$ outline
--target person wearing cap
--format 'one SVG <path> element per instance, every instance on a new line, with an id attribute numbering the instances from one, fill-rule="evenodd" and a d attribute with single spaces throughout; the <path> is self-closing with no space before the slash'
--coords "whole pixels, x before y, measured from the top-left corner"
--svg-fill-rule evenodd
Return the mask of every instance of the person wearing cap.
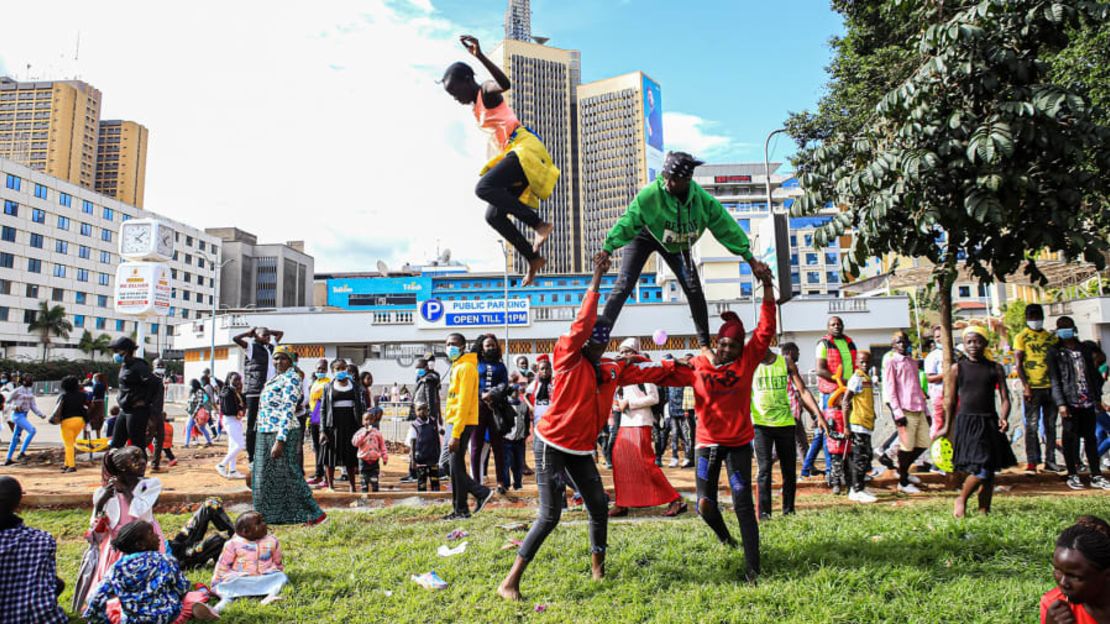
<path id="1" fill-rule="evenodd" d="M 616 499 L 615 505 L 607 512 L 610 517 L 627 516 L 629 508 L 644 508 L 667 504 L 667 509 L 663 514 L 669 518 L 687 511 L 687 506 L 655 461 L 655 451 L 653 447 L 654 421 L 653 407 L 660 402 L 659 389 L 653 383 L 635 383 L 622 386 L 623 396 L 618 403 L 622 414 L 612 452 L 613 476 Z M 640 351 L 638 338 L 629 338 L 621 343 L 619 352 L 622 359 L 630 363 L 647 361 Z"/>
<path id="2" fill-rule="evenodd" d="M 447 67 L 441 82 L 446 92 L 461 104 L 470 106 L 480 128 L 490 134 L 490 144 L 496 154 L 482 169 L 475 192 L 488 206 L 485 216 L 487 223 L 528 262 L 529 269 L 521 284 L 528 287 L 547 262 L 538 252 L 554 229 L 554 225 L 543 220 L 538 213 L 539 201 L 548 198 L 552 193 L 561 173 L 540 138 L 520 122 L 503 95 L 512 86 L 504 71 L 483 54 L 478 39 L 469 35 L 462 35 L 459 42 L 472 54 L 494 78 L 479 84 L 475 79 L 475 72 L 467 63 L 457 62 Z M 532 245 L 510 219 L 510 214 L 536 232 L 536 241 Z"/>
<path id="3" fill-rule="evenodd" d="M 764 358 L 776 328 L 776 307 L 770 273 L 763 273 L 760 278 L 764 289 L 758 324 L 749 341 L 742 322 L 736 313 L 729 311 L 722 314 L 723 323 L 718 332 L 716 352 L 705 350 L 690 360 L 691 368 L 679 367 L 664 383 L 668 385 L 688 385 L 694 388 L 698 426 L 696 432 L 696 475 L 698 512 L 722 543 L 732 547 L 736 545 L 722 517 L 717 500 L 721 466 L 725 464 L 735 512 L 739 521 L 746 568 L 746 579 L 753 583 L 760 571 L 759 532 L 752 492 L 752 469 L 754 429 L 751 411 L 753 378 L 757 367 Z"/>
<path id="4" fill-rule="evenodd" d="M 256 447 L 251 471 L 253 507 L 272 525 L 304 523 L 315 525 L 327 518 L 314 499 L 311 490 L 302 475 L 302 467 L 296 461 L 299 456 L 295 450 L 302 444 L 302 433 L 294 412 L 303 395 L 303 385 L 293 366 L 292 350 L 283 344 L 273 349 L 275 374 L 264 386 L 261 394 L 257 425 Z"/>
<path id="5" fill-rule="evenodd" d="M 597 437 L 605 423 L 614 394 L 620 385 L 659 382 L 677 368 L 676 362 L 654 362 L 631 363 L 602 358 L 609 342 L 611 324 L 597 316 L 600 280 L 610 267 L 608 257 L 596 257 L 593 276 L 571 330 L 556 340 L 552 361 L 558 383 L 553 386 L 550 405 L 534 429 L 534 460 L 539 499 L 538 516 L 525 538 L 509 573 L 498 588 L 498 594 L 508 600 L 520 600 L 520 582 L 525 570 L 547 537 L 559 523 L 565 494 L 563 482 L 558 477 L 566 469 L 582 496 L 587 511 L 593 579 L 604 578 L 608 518 L 605 491 L 593 456 Z"/>
<path id="6" fill-rule="evenodd" d="M 619 249 L 625 248 L 618 277 L 606 301 L 604 316 L 611 323 L 615 323 L 625 302 L 636 286 L 643 268 L 652 253 L 658 253 L 678 279 L 688 301 L 694 321 L 699 344 L 703 347 L 709 347 L 708 312 L 705 298 L 691 254 L 691 248 L 707 229 L 729 251 L 744 258 L 757 278 L 771 275 L 768 266 L 753 257 L 747 235 L 725 208 L 692 179 L 695 168 L 704 163 L 686 152 L 668 152 L 661 176 L 641 190 L 608 234 L 597 256 L 608 258 Z"/>
<path id="7" fill-rule="evenodd" d="M 130 439 L 131 445 L 138 447 L 145 455 L 148 442 L 147 435 L 154 391 L 153 385 L 162 381 L 154 376 L 151 368 L 144 358 L 135 356 L 138 346 L 131 338 L 120 335 L 109 344 L 109 350 L 113 352 L 113 360 L 121 366 L 118 381 L 119 390 L 117 401 L 121 412 L 115 423 L 110 448 L 124 448 Z"/>
<path id="8" fill-rule="evenodd" d="M 953 364 L 947 374 L 945 384 L 954 389 L 946 398 L 946 419 L 934 439 L 945 436 L 954 419 L 955 425 L 953 460 L 955 470 L 968 474 L 954 503 L 954 516 L 961 519 L 964 515 L 968 498 L 978 489 L 979 512 L 985 514 L 989 513 L 994 489 L 994 476 L 996 472 L 1017 463 L 1006 434 L 1011 404 L 1006 384 L 1006 374 L 1001 365 L 987 358 L 985 353 L 989 339 L 986 330 L 979 325 L 970 325 L 964 330 L 963 339 L 967 357 Z M 1002 413 L 996 410 L 995 396 L 996 389 Z"/>

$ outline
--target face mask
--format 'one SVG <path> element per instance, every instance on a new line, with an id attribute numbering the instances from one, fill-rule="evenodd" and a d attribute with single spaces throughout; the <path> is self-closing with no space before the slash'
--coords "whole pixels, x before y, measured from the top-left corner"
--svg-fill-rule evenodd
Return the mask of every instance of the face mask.
<path id="1" fill-rule="evenodd" d="M 426 369 L 417 369 L 416 373 L 417 379 L 421 378 L 426 375 L 427 372 Z"/>
<path id="2" fill-rule="evenodd" d="M 123 355 L 119 353 L 115 353 L 113 356 L 113 361 L 118 364 L 119 364 L 123 363 L 125 359 Z"/>
<path id="3" fill-rule="evenodd" d="M 449 360 L 453 361 L 457 360 L 461 356 L 462 352 L 461 348 L 455 345 L 451 345 L 446 348 L 446 353 Z"/>
<path id="4" fill-rule="evenodd" d="M 318 371 L 314 373 L 316 379 L 322 379 L 326 377 L 326 373 Z"/>
<path id="5" fill-rule="evenodd" d="M 165 372 L 165 368 L 158 368 L 154 371 L 156 375 L 160 376 L 164 376 Z"/>
<path id="6" fill-rule="evenodd" d="M 32 381 L 25 381 L 21 384 L 25 387 L 32 387 L 33 383 Z"/>
<path id="7" fill-rule="evenodd" d="M 341 381 L 347 381 L 349 378 L 349 374 L 345 371 L 341 371 L 335 375 L 336 380 Z"/>
<path id="8" fill-rule="evenodd" d="M 1056 330 L 1056 333 L 1059 339 L 1064 340 L 1068 340 L 1076 337 L 1076 330 L 1073 328 L 1061 328 Z"/>
<path id="9" fill-rule="evenodd" d="M 1044 321 L 1042 320 L 1030 320 L 1032 321 L 1027 321 L 1027 325 L 1030 329 L 1035 331 L 1039 331 L 1043 329 Z"/>

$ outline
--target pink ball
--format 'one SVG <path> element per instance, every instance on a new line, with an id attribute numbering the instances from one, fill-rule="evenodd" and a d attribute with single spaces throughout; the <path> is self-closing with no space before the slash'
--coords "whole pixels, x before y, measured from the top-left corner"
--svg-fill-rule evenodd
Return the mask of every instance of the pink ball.
<path id="1" fill-rule="evenodd" d="M 665 345 L 668 339 L 668 335 L 666 331 L 662 329 L 657 329 L 653 334 L 653 341 L 657 346 L 661 346 Z"/>

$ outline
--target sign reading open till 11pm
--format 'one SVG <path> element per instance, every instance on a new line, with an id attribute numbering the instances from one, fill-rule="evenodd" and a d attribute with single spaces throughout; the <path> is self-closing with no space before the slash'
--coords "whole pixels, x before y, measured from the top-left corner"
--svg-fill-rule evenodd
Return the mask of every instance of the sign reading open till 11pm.
<path id="1" fill-rule="evenodd" d="M 507 312 L 509 326 L 526 326 L 530 324 L 530 308 L 528 299 L 509 299 L 507 309 L 505 300 L 486 300 L 448 301 L 437 299 L 430 299 L 420 304 L 417 319 L 417 326 L 425 328 L 496 327 L 505 325 Z"/>

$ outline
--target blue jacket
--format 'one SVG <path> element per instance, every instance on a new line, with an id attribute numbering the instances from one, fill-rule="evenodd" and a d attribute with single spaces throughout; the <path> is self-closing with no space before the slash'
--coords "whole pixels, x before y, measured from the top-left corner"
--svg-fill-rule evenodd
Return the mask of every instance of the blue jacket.
<path id="1" fill-rule="evenodd" d="M 129 621 L 157 624 L 171 624 L 181 612 L 184 597 L 190 585 L 176 561 L 168 555 L 154 551 L 147 551 L 124 556 L 112 566 L 92 597 L 83 615 L 90 623 L 108 623 L 106 604 L 112 597 L 119 598 L 123 612 Z"/>
<path id="2" fill-rule="evenodd" d="M 668 415 L 672 417 L 679 415 L 684 415 L 683 407 L 684 387 L 671 387 L 667 389 L 667 397 Z"/>

